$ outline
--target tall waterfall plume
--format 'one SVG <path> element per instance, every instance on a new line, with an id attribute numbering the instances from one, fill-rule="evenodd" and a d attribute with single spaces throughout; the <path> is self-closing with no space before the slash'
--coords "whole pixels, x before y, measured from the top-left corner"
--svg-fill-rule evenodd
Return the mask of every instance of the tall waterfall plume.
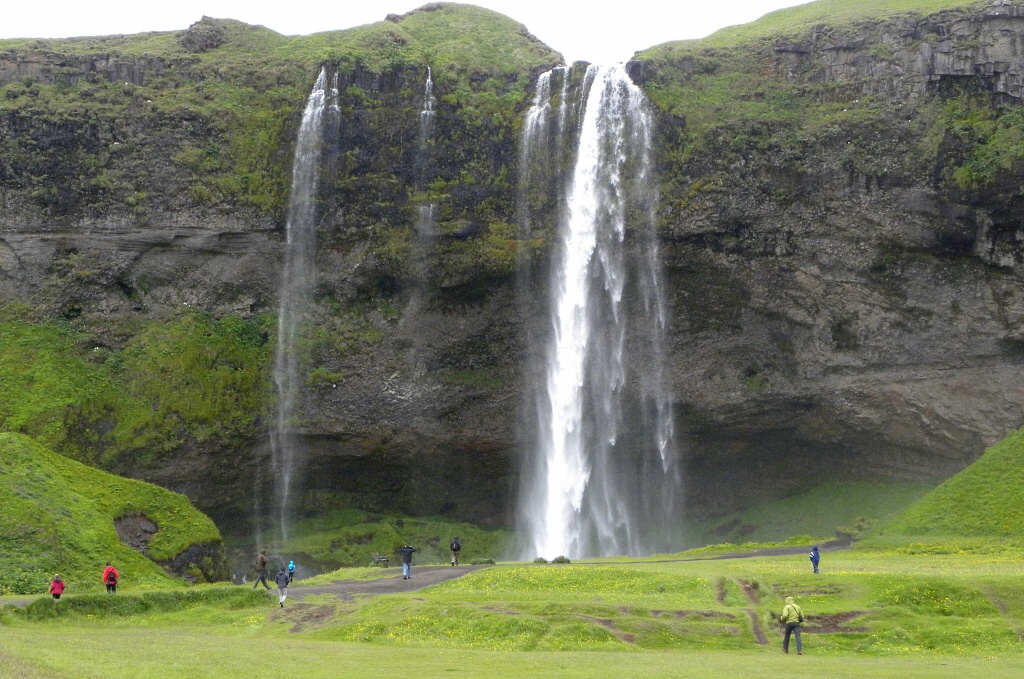
<path id="1" fill-rule="evenodd" d="M 546 322 L 536 323 L 527 344 L 544 346 L 540 369 L 527 376 L 524 421 L 525 470 L 520 499 L 520 542 L 524 557 L 635 555 L 667 550 L 677 544 L 681 483 L 664 349 L 667 316 L 664 305 L 655 223 L 656 196 L 649 152 L 653 125 L 644 97 L 621 67 L 576 66 L 543 74 L 524 124 L 521 155 L 519 217 L 522 238 L 534 238 L 546 224 L 557 223 L 557 235 L 548 268 L 525 273 L 547 291 Z"/>
<path id="2" fill-rule="evenodd" d="M 276 421 L 271 436 L 275 498 L 281 537 L 287 538 L 290 524 L 294 517 L 294 502 L 299 490 L 296 486 L 302 470 L 301 452 L 291 428 L 301 409 L 304 383 L 303 362 L 297 346 L 301 320 L 310 303 L 310 290 L 313 279 L 316 238 L 316 201 L 326 113 L 338 113 L 337 74 L 328 88 L 326 68 L 321 70 L 304 108 L 296 145 L 286 229 L 286 245 L 280 291 L 276 352 L 273 374 L 278 396 Z"/>

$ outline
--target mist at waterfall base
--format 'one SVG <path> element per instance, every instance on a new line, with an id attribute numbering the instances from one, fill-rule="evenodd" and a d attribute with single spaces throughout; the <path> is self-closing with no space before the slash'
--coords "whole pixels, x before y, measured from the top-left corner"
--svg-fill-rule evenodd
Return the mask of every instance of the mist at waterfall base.
<path id="1" fill-rule="evenodd" d="M 558 223 L 556 243 L 549 263 L 521 263 L 521 289 L 540 283 L 548 292 L 548 302 L 528 344 L 543 343 L 545 355 L 532 375 L 527 364 L 520 435 L 524 459 L 519 516 L 520 558 L 567 556 L 571 558 L 664 552 L 680 544 L 681 479 L 672 421 L 671 399 L 664 370 L 665 312 L 655 229 L 656 199 L 649 152 L 653 125 L 644 98 L 621 66 L 604 67 L 579 65 L 548 72 L 539 77 L 535 99 L 525 118 L 521 148 L 519 218 L 521 240 L 536 237 L 545 224 Z M 522 312 L 528 317 L 537 300 L 521 294 Z"/>
<path id="2" fill-rule="evenodd" d="M 327 71 L 322 68 L 306 103 L 297 137 L 286 229 L 286 243 L 280 293 L 276 350 L 273 375 L 278 397 L 276 419 L 271 434 L 273 485 L 279 531 L 282 538 L 286 538 L 293 519 L 292 495 L 296 492 L 295 479 L 300 476 L 302 464 L 294 436 L 290 431 L 292 421 L 298 411 L 303 393 L 305 370 L 297 345 L 303 313 L 308 309 L 313 278 L 316 243 L 316 198 L 326 116 L 339 113 L 336 74 L 331 87 L 327 88 Z M 260 531 L 262 508 L 257 506 L 255 524 Z M 260 496 L 259 487 L 256 493 L 257 503 Z M 262 537 L 257 533 L 257 543 Z"/>

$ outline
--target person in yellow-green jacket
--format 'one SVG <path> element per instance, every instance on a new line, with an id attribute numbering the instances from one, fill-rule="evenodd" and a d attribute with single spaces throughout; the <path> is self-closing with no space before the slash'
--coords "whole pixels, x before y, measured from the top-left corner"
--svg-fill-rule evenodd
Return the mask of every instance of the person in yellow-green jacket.
<path id="1" fill-rule="evenodd" d="M 797 655 L 802 655 L 802 650 L 801 629 L 800 625 L 803 621 L 803 616 L 802 609 L 797 605 L 792 597 L 786 597 L 786 604 L 780 617 L 780 621 L 785 627 L 785 634 L 783 644 L 783 649 L 785 653 L 789 653 L 789 643 L 791 634 L 795 631 Z"/>

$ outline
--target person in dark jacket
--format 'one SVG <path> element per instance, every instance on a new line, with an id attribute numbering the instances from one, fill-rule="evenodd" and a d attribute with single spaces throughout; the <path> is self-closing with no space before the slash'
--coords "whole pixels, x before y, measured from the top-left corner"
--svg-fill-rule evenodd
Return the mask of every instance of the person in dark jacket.
<path id="1" fill-rule="evenodd" d="M 817 545 L 812 547 L 812 549 L 809 558 L 813 568 L 814 573 L 819 573 L 819 566 L 820 558 L 819 549 Z"/>
<path id="2" fill-rule="evenodd" d="M 262 549 L 257 557 L 255 565 L 257 573 L 253 588 L 255 590 L 261 581 L 269 592 L 270 588 L 266 578 L 266 570 L 268 562 L 268 559 L 266 555 L 266 549 Z"/>
<path id="3" fill-rule="evenodd" d="M 406 545 L 398 550 L 402 556 L 403 568 L 403 579 L 411 579 L 411 566 L 412 554 L 418 550 L 410 545 Z"/>
<path id="4" fill-rule="evenodd" d="M 282 567 L 276 577 L 276 582 L 279 594 L 279 606 L 283 608 L 284 602 L 287 596 L 287 590 L 290 580 L 288 572 Z"/>
<path id="5" fill-rule="evenodd" d="M 459 538 L 456 535 L 450 543 L 451 559 L 451 564 L 453 567 L 458 565 L 459 555 L 461 548 L 461 543 Z"/>
<path id="6" fill-rule="evenodd" d="M 108 561 L 102 575 L 102 580 L 106 588 L 107 593 L 116 593 L 116 589 L 119 578 L 119 574 L 116 568 Z"/>
<path id="7" fill-rule="evenodd" d="M 59 600 L 65 588 L 65 584 L 60 575 L 59 574 L 55 574 L 50 584 L 50 592 L 54 600 Z"/>

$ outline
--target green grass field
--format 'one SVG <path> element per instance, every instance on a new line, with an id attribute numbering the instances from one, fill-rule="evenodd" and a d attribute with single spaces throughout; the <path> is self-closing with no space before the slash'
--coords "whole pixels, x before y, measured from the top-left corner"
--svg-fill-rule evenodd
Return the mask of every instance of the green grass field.
<path id="1" fill-rule="evenodd" d="M 821 575 L 812 575 L 805 555 L 687 560 L 690 554 L 568 565 L 504 564 L 410 594 L 386 594 L 346 602 L 328 594 L 291 602 L 283 609 L 248 588 L 209 588 L 206 601 L 200 596 L 119 595 L 118 607 L 100 594 L 54 603 L 45 599 L 18 611 L 7 607 L 1 616 L 0 677 L 247 677 L 259 673 L 294 677 L 365 676 L 368 673 L 446 676 L 795 676 L 829 673 L 841 677 L 930 677 L 981 673 L 1006 678 L 1024 672 L 1024 549 L 998 542 L 994 553 L 912 554 L 904 546 L 825 552 Z M 773 621 L 786 596 L 795 596 L 808 616 L 804 626 L 804 657 L 780 652 L 781 632 Z M 763 631 L 768 644 L 758 643 L 757 630 Z M 292 588 L 293 599 L 301 596 L 301 585 Z"/>

